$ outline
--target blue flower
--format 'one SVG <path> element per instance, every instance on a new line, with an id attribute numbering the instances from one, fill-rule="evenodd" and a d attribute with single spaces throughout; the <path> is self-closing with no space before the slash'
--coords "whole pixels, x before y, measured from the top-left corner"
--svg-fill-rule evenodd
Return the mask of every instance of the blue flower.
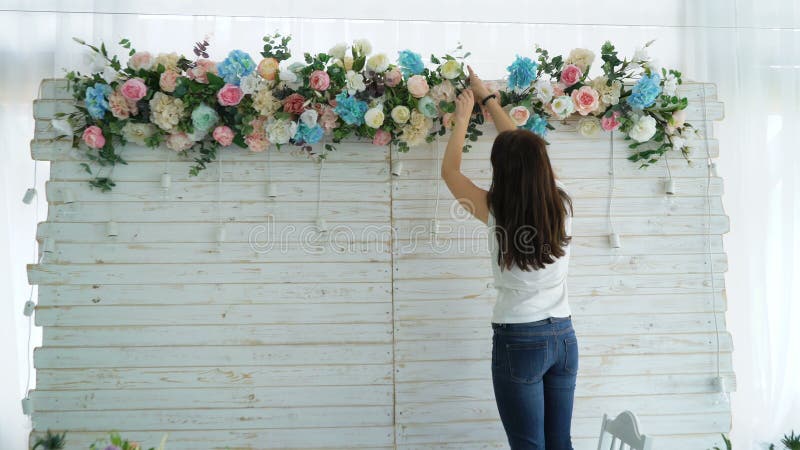
<path id="1" fill-rule="evenodd" d="M 427 117 L 432 118 L 436 118 L 438 115 L 438 109 L 435 101 L 429 96 L 425 96 L 420 99 L 418 103 L 418 110 L 423 113 Z"/>
<path id="2" fill-rule="evenodd" d="M 659 74 L 654 74 L 650 76 L 643 75 L 634 86 L 632 89 L 632 94 L 627 98 L 627 102 L 635 109 L 643 109 L 653 105 L 661 92 L 660 83 L 661 79 Z"/>
<path id="3" fill-rule="evenodd" d="M 547 120 L 543 117 L 537 114 L 532 114 L 522 128 L 527 129 L 537 134 L 542 137 L 546 136 L 547 130 Z"/>
<path id="4" fill-rule="evenodd" d="M 227 58 L 218 64 L 217 67 L 219 76 L 224 79 L 226 83 L 237 85 L 240 83 L 240 78 L 250 74 L 255 70 L 256 65 L 252 58 L 245 52 L 241 50 L 233 50 L 228 54 Z"/>
<path id="5" fill-rule="evenodd" d="M 345 123 L 352 125 L 360 125 L 364 123 L 364 115 L 368 109 L 367 103 L 347 94 L 345 90 L 335 97 L 337 103 L 333 111 L 340 116 Z"/>
<path id="6" fill-rule="evenodd" d="M 300 122 L 294 137 L 295 142 L 299 142 L 301 141 L 308 144 L 312 144 L 316 143 L 320 141 L 323 135 L 324 131 L 319 124 L 315 124 L 314 126 L 310 127 L 304 123 Z"/>
<path id="7" fill-rule="evenodd" d="M 102 119 L 109 107 L 107 98 L 112 92 L 110 85 L 100 83 L 87 88 L 85 94 L 85 105 L 91 117 L 95 119 Z"/>
<path id="8" fill-rule="evenodd" d="M 527 57 L 521 57 L 517 54 L 515 61 L 506 68 L 509 72 L 508 88 L 513 89 L 524 89 L 529 87 L 536 78 L 536 70 L 538 66 L 536 62 Z"/>
<path id="9" fill-rule="evenodd" d="M 406 79 L 413 75 L 422 73 L 424 69 L 424 63 L 423 63 L 420 55 L 410 50 L 403 50 L 398 52 L 399 55 L 398 60 L 398 64 L 403 75 Z"/>

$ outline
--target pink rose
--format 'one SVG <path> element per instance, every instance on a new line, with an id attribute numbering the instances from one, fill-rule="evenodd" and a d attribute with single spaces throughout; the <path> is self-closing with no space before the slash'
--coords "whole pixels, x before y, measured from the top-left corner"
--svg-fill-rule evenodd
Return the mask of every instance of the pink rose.
<path id="1" fill-rule="evenodd" d="M 207 75 L 208 73 L 217 74 L 216 63 L 210 60 L 206 59 L 199 59 L 196 64 L 196 66 L 187 70 L 187 76 L 191 79 L 196 81 L 200 83 L 207 84 L 208 80 Z"/>
<path id="2" fill-rule="evenodd" d="M 526 107 L 522 106 L 516 106 L 510 110 L 509 114 L 512 120 L 517 126 L 521 126 L 525 124 L 529 119 L 530 115 L 530 111 Z"/>
<path id="3" fill-rule="evenodd" d="M 147 88 L 143 81 L 139 78 L 131 78 L 126 81 L 122 86 L 120 90 L 122 94 L 126 99 L 134 101 L 138 101 L 144 97 L 147 93 Z"/>
<path id="4" fill-rule="evenodd" d="M 250 124 L 254 131 L 246 136 L 245 136 L 244 141 L 250 151 L 255 152 L 263 152 L 269 147 L 270 143 L 267 137 L 265 127 L 268 118 L 264 116 L 260 116 L 250 121 Z"/>
<path id="5" fill-rule="evenodd" d="M 113 116 L 119 119 L 127 119 L 130 115 L 129 100 L 124 97 L 117 89 L 108 97 L 108 104 Z"/>
<path id="6" fill-rule="evenodd" d="M 143 69 L 147 70 L 151 69 L 154 62 L 152 55 L 148 52 L 144 51 L 142 52 L 137 52 L 129 59 L 128 64 L 129 67 L 135 70 Z"/>
<path id="7" fill-rule="evenodd" d="M 614 111 L 610 117 L 603 117 L 601 120 L 601 127 L 606 131 L 615 131 L 622 124 L 618 120 L 621 114 L 617 111 Z"/>
<path id="8" fill-rule="evenodd" d="M 231 145 L 234 137 L 234 133 L 230 127 L 222 125 L 217 127 L 212 131 L 212 136 L 219 144 L 223 146 L 227 146 Z"/>
<path id="9" fill-rule="evenodd" d="M 400 70 L 395 67 L 385 73 L 384 78 L 385 76 L 385 82 L 386 86 L 392 87 L 396 86 L 401 82 L 402 78 L 402 74 Z"/>
<path id="10" fill-rule="evenodd" d="M 407 84 L 409 92 L 416 98 L 422 98 L 428 93 L 429 89 L 426 78 L 421 75 L 413 75 L 408 79 Z"/>
<path id="11" fill-rule="evenodd" d="M 161 74 L 159 81 L 159 85 L 162 91 L 171 93 L 175 90 L 177 82 L 177 78 L 179 77 L 179 72 L 172 70 L 167 70 Z"/>
<path id="12" fill-rule="evenodd" d="M 559 97 L 565 95 L 565 91 L 566 87 L 564 84 L 559 82 L 560 83 L 557 83 L 553 84 L 553 97 Z"/>
<path id="13" fill-rule="evenodd" d="M 183 132 L 178 132 L 176 133 L 172 133 L 168 135 L 165 141 L 167 147 L 177 152 L 186 150 L 190 148 L 194 145 L 194 141 L 189 137 L 187 133 Z"/>
<path id="14" fill-rule="evenodd" d="M 319 119 L 318 120 L 321 127 L 327 132 L 337 127 L 338 127 L 338 115 L 336 114 L 331 106 L 319 103 L 314 103 L 313 108 L 317 111 Z"/>
<path id="15" fill-rule="evenodd" d="M 242 90 L 238 86 L 231 84 L 226 84 L 217 92 L 217 98 L 220 105 L 225 106 L 234 106 L 239 104 L 244 95 Z"/>
<path id="16" fill-rule="evenodd" d="M 311 73 L 309 80 L 309 86 L 313 89 L 319 91 L 324 91 L 328 89 L 330 84 L 330 80 L 329 76 L 325 71 L 321 70 L 316 70 Z"/>
<path id="17" fill-rule="evenodd" d="M 375 134 L 373 141 L 373 145 L 380 146 L 384 146 L 388 144 L 391 140 L 392 136 L 389 132 L 382 129 L 378 129 Z"/>
<path id="18" fill-rule="evenodd" d="M 595 89 L 590 86 L 583 86 L 576 90 L 572 91 L 571 97 L 575 106 L 575 110 L 580 114 L 584 116 L 596 110 L 599 105 L 599 94 Z"/>
<path id="19" fill-rule="evenodd" d="M 580 80 L 583 75 L 582 71 L 578 66 L 573 64 L 566 65 L 562 71 L 560 79 L 567 87 L 571 86 Z"/>
<path id="20" fill-rule="evenodd" d="M 260 62 L 257 68 L 257 71 L 261 77 L 267 80 L 274 80 L 277 73 L 279 69 L 279 62 L 275 58 L 266 58 Z"/>
<path id="21" fill-rule="evenodd" d="M 284 99 L 283 104 L 283 108 L 285 112 L 298 115 L 302 114 L 305 109 L 303 104 L 306 99 L 301 95 L 297 93 L 293 93 Z"/>
<path id="22" fill-rule="evenodd" d="M 95 125 L 93 125 L 86 128 L 83 133 L 82 138 L 86 145 L 92 148 L 102 148 L 105 144 L 105 139 L 102 133 L 101 128 Z"/>

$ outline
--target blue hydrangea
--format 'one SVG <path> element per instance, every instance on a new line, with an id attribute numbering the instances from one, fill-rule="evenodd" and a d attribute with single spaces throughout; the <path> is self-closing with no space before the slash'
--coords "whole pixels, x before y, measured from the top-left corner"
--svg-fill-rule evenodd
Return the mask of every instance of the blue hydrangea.
<path id="1" fill-rule="evenodd" d="M 527 57 L 521 57 L 517 54 L 515 61 L 506 68 L 509 72 L 508 88 L 519 90 L 528 88 L 536 78 L 537 63 Z"/>
<path id="2" fill-rule="evenodd" d="M 657 73 L 650 76 L 644 75 L 638 81 L 632 88 L 632 94 L 627 98 L 627 102 L 635 109 L 643 109 L 653 105 L 660 94 L 662 90 L 660 86 L 661 77 Z"/>
<path id="3" fill-rule="evenodd" d="M 527 129 L 537 134 L 544 138 L 548 130 L 547 127 L 547 119 L 537 114 L 532 114 L 522 128 Z"/>
<path id="4" fill-rule="evenodd" d="M 241 78 L 255 71 L 256 65 L 252 58 L 245 52 L 241 50 L 233 50 L 228 54 L 227 58 L 218 64 L 217 67 L 219 76 L 224 79 L 225 82 L 230 84 L 239 85 Z"/>
<path id="5" fill-rule="evenodd" d="M 419 54 L 411 51 L 412 50 L 403 50 L 398 52 L 399 55 L 398 60 L 398 65 L 403 75 L 406 79 L 413 75 L 422 73 L 424 69 L 424 64 Z"/>
<path id="6" fill-rule="evenodd" d="M 304 123 L 300 122 L 297 128 L 297 130 L 293 138 L 297 142 L 301 141 L 308 144 L 314 144 L 320 141 L 323 136 L 324 132 L 323 128 L 318 124 L 313 125 L 315 126 L 310 127 Z"/>
<path id="7" fill-rule="evenodd" d="M 427 117 L 432 118 L 436 118 L 439 112 L 435 101 L 429 96 L 423 96 L 418 102 L 418 109 Z"/>
<path id="8" fill-rule="evenodd" d="M 91 117 L 95 119 L 102 119 L 109 107 L 108 101 L 108 97 L 112 92 L 110 85 L 99 83 L 87 88 L 85 94 L 85 105 Z"/>
<path id="9" fill-rule="evenodd" d="M 366 102 L 359 100 L 353 96 L 348 95 L 346 91 L 343 91 L 335 97 L 337 103 L 333 111 L 342 118 L 345 123 L 352 125 L 360 125 L 364 123 L 364 115 L 368 109 L 368 105 Z"/>

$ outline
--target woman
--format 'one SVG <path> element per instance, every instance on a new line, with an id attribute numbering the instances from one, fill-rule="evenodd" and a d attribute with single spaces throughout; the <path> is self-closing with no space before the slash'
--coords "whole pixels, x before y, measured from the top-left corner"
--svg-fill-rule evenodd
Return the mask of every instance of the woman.
<path id="1" fill-rule="evenodd" d="M 578 344 L 571 320 L 566 281 L 570 251 L 572 202 L 552 170 L 544 140 L 531 131 L 517 128 L 502 108 L 496 94 L 491 94 L 469 65 L 470 87 L 457 96 L 455 121 L 442 163 L 441 174 L 451 192 L 464 208 L 489 227 L 489 245 L 492 255 L 494 284 L 498 294 L 493 311 L 492 379 L 497 407 L 512 450 L 529 449 L 572 450 L 570 427 L 578 364 Z M 476 100 L 488 108 L 498 132 L 491 149 L 492 181 L 488 191 L 478 187 L 461 172 L 461 155 L 468 123 Z"/>

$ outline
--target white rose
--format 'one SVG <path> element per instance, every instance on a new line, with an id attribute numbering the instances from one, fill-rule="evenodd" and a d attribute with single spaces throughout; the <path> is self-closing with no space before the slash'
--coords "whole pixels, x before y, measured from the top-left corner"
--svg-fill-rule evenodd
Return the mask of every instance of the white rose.
<path id="1" fill-rule="evenodd" d="M 578 129 L 581 135 L 588 137 L 594 137 L 600 132 L 601 128 L 601 124 L 600 120 L 596 117 L 592 116 L 588 116 L 581 119 L 578 124 Z"/>
<path id="2" fill-rule="evenodd" d="M 574 104 L 570 96 L 563 95 L 555 98 L 551 105 L 553 111 L 559 118 L 563 119 L 570 115 L 574 110 Z"/>
<path id="3" fill-rule="evenodd" d="M 356 54 L 364 56 L 369 55 L 372 51 L 372 47 L 370 42 L 366 39 L 358 39 L 353 42 L 352 47 Z"/>
<path id="4" fill-rule="evenodd" d="M 369 58 L 366 63 L 367 69 L 377 73 L 381 73 L 385 72 L 388 68 L 390 63 L 389 59 L 387 55 L 383 53 L 379 53 L 374 55 Z"/>
<path id="5" fill-rule="evenodd" d="M 581 48 L 576 48 L 571 50 L 564 64 L 574 64 L 581 68 L 582 71 L 585 72 L 587 68 L 591 65 L 595 58 L 595 54 L 591 51 L 587 49 Z"/>
<path id="6" fill-rule="evenodd" d="M 364 116 L 365 124 L 372 128 L 378 128 L 384 123 L 385 117 L 382 105 L 377 106 L 367 110 Z"/>
<path id="7" fill-rule="evenodd" d="M 155 132 L 155 128 L 153 125 L 146 123 L 136 123 L 127 121 L 121 131 L 123 136 L 126 141 L 142 145 L 146 145 L 146 139 L 153 135 Z"/>
<path id="8" fill-rule="evenodd" d="M 290 69 L 284 68 L 279 71 L 279 77 L 280 81 L 284 82 L 286 86 L 292 89 L 296 89 L 302 85 L 302 83 L 299 79 L 296 73 Z"/>
<path id="9" fill-rule="evenodd" d="M 661 68 L 660 61 L 654 58 L 649 61 L 649 62 L 644 65 L 649 68 L 651 72 L 651 74 L 658 74 L 660 77 L 662 73 Z"/>
<path id="10" fill-rule="evenodd" d="M 398 124 L 405 124 L 409 120 L 411 112 L 409 108 L 402 105 L 398 105 L 393 108 L 391 112 L 391 116 L 394 121 Z"/>
<path id="11" fill-rule="evenodd" d="M 336 45 L 329 49 L 329 54 L 335 58 L 340 60 L 344 59 L 345 54 L 347 49 L 347 43 L 337 43 Z"/>
<path id="12" fill-rule="evenodd" d="M 353 95 L 357 92 L 365 90 L 366 88 L 362 74 L 356 72 L 352 70 L 348 70 L 346 74 L 346 87 L 349 94 Z"/>
<path id="13" fill-rule="evenodd" d="M 308 127 L 312 127 L 316 125 L 318 117 L 318 112 L 313 109 L 307 109 L 300 115 L 299 120 Z"/>
<path id="14" fill-rule="evenodd" d="M 656 121 L 651 115 L 642 115 L 636 122 L 628 133 L 631 138 L 639 142 L 645 142 L 651 139 L 656 131 Z"/>
<path id="15" fill-rule="evenodd" d="M 545 103 L 549 102 L 553 98 L 554 92 L 553 85 L 549 80 L 543 79 L 538 79 L 534 85 L 534 90 L 538 99 Z"/>
<path id="16" fill-rule="evenodd" d="M 239 86 L 244 94 L 249 95 L 254 93 L 259 90 L 262 84 L 262 79 L 255 71 L 247 76 L 241 77 Z"/>
<path id="17" fill-rule="evenodd" d="M 287 144 L 297 131 L 297 122 L 282 119 L 280 120 L 275 120 L 267 124 L 265 128 L 270 142 L 277 144 Z"/>
<path id="18" fill-rule="evenodd" d="M 449 80 L 454 79 L 461 75 L 462 71 L 461 65 L 458 61 L 454 60 L 449 60 L 440 66 L 439 70 L 443 77 Z"/>

